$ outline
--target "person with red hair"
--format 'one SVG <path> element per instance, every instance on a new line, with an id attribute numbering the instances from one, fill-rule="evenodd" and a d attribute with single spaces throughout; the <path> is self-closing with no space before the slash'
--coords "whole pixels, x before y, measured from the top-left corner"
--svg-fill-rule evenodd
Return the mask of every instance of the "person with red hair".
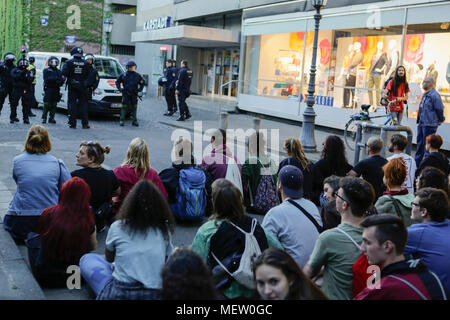
<path id="1" fill-rule="evenodd" d="M 375 207 L 380 214 L 387 213 L 396 215 L 403 219 L 406 226 L 409 226 L 414 223 L 411 217 L 411 203 L 414 199 L 414 195 L 408 192 L 408 189 L 402 186 L 403 183 L 407 175 L 407 169 L 405 161 L 402 157 L 391 159 L 386 165 L 383 166 L 384 176 L 383 180 L 388 190 L 379 198 L 375 204 Z"/>
<path id="2" fill-rule="evenodd" d="M 71 274 L 66 273 L 68 267 L 72 265 L 78 265 L 81 256 L 97 248 L 97 244 L 95 223 L 93 214 L 89 204 L 91 195 L 89 185 L 82 179 L 78 177 L 74 177 L 64 183 L 61 189 L 59 201 L 57 205 L 48 208 L 44 210 L 38 222 L 37 233 L 33 237 L 29 235 L 27 242 L 29 249 L 30 264 L 34 275 L 36 279 L 42 286 L 66 286 L 67 277 Z"/>

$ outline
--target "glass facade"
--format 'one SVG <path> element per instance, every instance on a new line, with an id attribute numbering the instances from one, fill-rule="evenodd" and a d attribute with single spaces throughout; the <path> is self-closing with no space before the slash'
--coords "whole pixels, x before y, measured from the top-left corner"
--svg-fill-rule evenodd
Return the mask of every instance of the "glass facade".
<path id="1" fill-rule="evenodd" d="M 450 122 L 450 22 L 442 22 L 423 24 L 394 24 L 404 20 L 404 11 L 398 9 L 397 17 L 392 13 L 392 22 L 388 26 L 377 29 L 361 28 L 343 28 L 335 30 L 320 30 L 318 39 L 316 85 L 316 104 L 332 107 L 355 109 L 364 104 L 379 105 L 385 82 L 399 65 L 405 66 L 410 89 L 407 112 L 410 119 L 416 117 L 422 93 L 421 84 L 425 76 L 432 76 L 436 81 L 436 89 L 440 94 L 446 108 L 446 122 Z M 312 56 L 314 33 L 307 28 L 304 32 L 274 33 L 250 35 L 246 37 L 242 94 L 264 96 L 279 99 L 294 99 L 303 103 L 306 99 Z M 308 25 L 313 25 L 313 19 L 308 19 Z"/>

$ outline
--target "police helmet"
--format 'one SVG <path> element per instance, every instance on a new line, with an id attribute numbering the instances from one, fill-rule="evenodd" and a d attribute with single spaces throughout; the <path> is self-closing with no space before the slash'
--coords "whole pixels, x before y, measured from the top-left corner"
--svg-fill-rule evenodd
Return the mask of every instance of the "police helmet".
<path id="1" fill-rule="evenodd" d="M 126 65 L 127 70 L 134 66 L 138 67 L 137 66 L 136 63 L 134 61 L 130 60 Z"/>
<path id="2" fill-rule="evenodd" d="M 87 61 L 87 60 L 92 59 L 92 63 L 96 62 L 95 61 L 95 58 L 93 54 L 89 53 L 86 54 L 84 59 Z"/>
<path id="3" fill-rule="evenodd" d="M 83 57 L 83 49 L 80 47 L 74 47 L 71 51 L 71 53 L 70 51 L 71 56 L 78 57 Z"/>
<path id="4" fill-rule="evenodd" d="M 32 64 L 35 62 L 35 58 L 33 57 L 29 57 L 29 63 Z"/>
<path id="5" fill-rule="evenodd" d="M 166 82 L 167 84 L 167 78 L 163 76 L 159 78 L 158 81 L 158 85 L 160 86 L 164 86 L 165 84 Z"/>
<path id="6" fill-rule="evenodd" d="M 11 52 L 7 52 L 6 54 L 5 52 L 4 59 L 5 62 L 10 60 L 14 61 L 16 60 L 16 56 L 12 53 Z"/>
<path id="7" fill-rule="evenodd" d="M 59 59 L 57 57 L 53 56 L 51 57 L 50 58 L 48 62 L 48 65 L 53 67 L 57 67 L 59 64 Z"/>
<path id="8" fill-rule="evenodd" d="M 18 60 L 18 67 L 25 68 L 29 66 L 29 62 L 28 59 L 24 58 L 22 58 Z"/>

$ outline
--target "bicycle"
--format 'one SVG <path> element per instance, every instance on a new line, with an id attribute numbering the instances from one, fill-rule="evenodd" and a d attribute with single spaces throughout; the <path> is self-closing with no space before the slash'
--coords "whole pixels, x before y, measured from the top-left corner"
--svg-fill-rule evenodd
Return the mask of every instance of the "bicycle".
<path id="1" fill-rule="evenodd" d="M 355 146 L 356 133 L 358 124 L 362 122 L 373 122 L 370 120 L 377 118 L 381 118 L 385 117 L 387 118 L 383 125 L 383 126 L 388 124 L 393 125 L 397 124 L 391 119 L 390 109 L 393 103 L 397 101 L 396 99 L 388 102 L 385 108 L 386 113 L 382 115 L 376 116 L 370 116 L 369 110 L 371 107 L 371 105 L 361 105 L 361 111 L 354 114 L 350 116 L 350 120 L 346 123 L 344 131 L 344 140 L 347 146 L 351 151 L 355 150 L 354 146 Z"/>

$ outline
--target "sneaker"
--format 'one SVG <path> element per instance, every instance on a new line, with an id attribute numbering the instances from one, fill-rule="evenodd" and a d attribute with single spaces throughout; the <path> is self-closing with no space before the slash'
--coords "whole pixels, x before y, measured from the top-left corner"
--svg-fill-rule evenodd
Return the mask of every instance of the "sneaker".
<path id="1" fill-rule="evenodd" d="M 24 119 L 23 122 L 25 124 L 30 124 L 29 120 L 28 119 Z"/>
<path id="2" fill-rule="evenodd" d="M 180 116 L 177 120 L 176 118 L 176 121 L 185 121 L 185 117 L 184 116 Z"/>
<path id="3" fill-rule="evenodd" d="M 83 125 L 82 128 L 85 129 L 90 129 L 90 126 L 88 125 Z"/>
<path id="4" fill-rule="evenodd" d="M 120 126 L 124 126 L 124 122 L 122 121 L 120 121 Z"/>
<path id="5" fill-rule="evenodd" d="M 131 124 L 134 126 L 138 127 L 139 125 L 137 121 L 135 121 Z"/>
<path id="6" fill-rule="evenodd" d="M 44 118 L 42 121 L 42 124 L 46 124 L 47 122 Z M 50 122 L 50 121 L 49 120 L 49 122 Z"/>
<path id="7" fill-rule="evenodd" d="M 49 123 L 56 124 L 56 121 L 54 119 L 50 119 L 49 122 Z"/>

